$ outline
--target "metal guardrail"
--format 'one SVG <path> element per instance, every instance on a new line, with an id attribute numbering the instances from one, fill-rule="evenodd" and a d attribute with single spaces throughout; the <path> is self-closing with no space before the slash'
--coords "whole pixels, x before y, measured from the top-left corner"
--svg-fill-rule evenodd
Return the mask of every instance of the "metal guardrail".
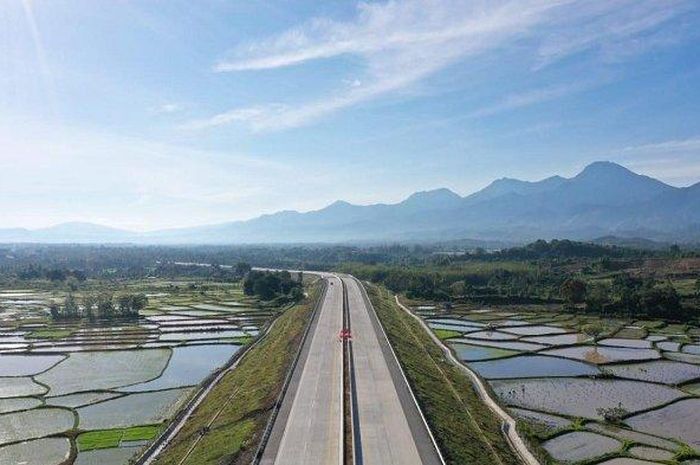
<path id="1" fill-rule="evenodd" d="M 268 419 L 264 431 L 253 458 L 252 465 L 259 465 L 263 455 L 266 446 L 272 432 L 273 427 L 286 394 L 306 341 L 312 325 L 320 308 L 323 304 L 328 287 L 328 281 L 324 278 L 324 286 L 322 291 L 314 306 L 311 316 L 305 328 L 303 336 L 293 360 L 286 375 L 282 390 L 281 390 L 273 407 L 272 413 Z"/>

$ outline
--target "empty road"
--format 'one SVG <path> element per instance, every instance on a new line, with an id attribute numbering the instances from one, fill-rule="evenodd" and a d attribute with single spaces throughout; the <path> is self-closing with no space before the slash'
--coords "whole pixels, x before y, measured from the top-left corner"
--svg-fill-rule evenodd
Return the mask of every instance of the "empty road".
<path id="1" fill-rule="evenodd" d="M 370 465 L 438 465 L 443 464 L 428 430 L 414 401 L 377 319 L 364 297 L 359 283 L 353 277 L 344 277 L 348 298 L 352 337 L 355 382 L 357 397 L 357 402 L 354 413 L 359 423 L 359 439 L 356 443 L 355 456 L 357 464 Z"/>
<path id="2" fill-rule="evenodd" d="M 322 305 L 310 327 L 310 331 L 277 416 L 261 459 L 261 465 L 343 465 L 344 436 L 352 434 L 354 438 L 354 465 L 444 465 L 440 456 L 377 318 L 358 281 L 349 276 L 338 277 L 324 274 L 329 283 Z M 343 326 L 343 300 L 346 299 L 352 335 L 352 370 L 351 377 L 353 426 L 352 431 L 343 431 L 343 348 L 338 335 Z"/>
<path id="3" fill-rule="evenodd" d="M 323 303 L 312 326 L 288 390 L 261 460 L 263 465 L 342 464 L 343 454 L 342 402 L 343 390 L 343 374 L 342 345 L 339 341 L 338 334 L 342 327 L 342 285 L 338 278 L 328 277 L 329 282 Z"/>

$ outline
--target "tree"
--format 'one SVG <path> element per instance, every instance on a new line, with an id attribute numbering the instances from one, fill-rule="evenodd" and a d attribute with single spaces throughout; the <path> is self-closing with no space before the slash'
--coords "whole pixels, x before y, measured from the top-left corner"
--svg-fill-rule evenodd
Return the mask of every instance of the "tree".
<path id="1" fill-rule="evenodd" d="M 666 283 L 664 286 L 644 289 L 640 295 L 640 306 L 646 313 L 653 317 L 673 319 L 680 319 L 683 313 L 679 295 L 670 283 Z"/>
<path id="2" fill-rule="evenodd" d="M 696 280 L 694 288 L 695 288 L 695 293 L 696 297 L 700 297 L 700 278 L 696 279 Z"/>
<path id="3" fill-rule="evenodd" d="M 243 262 L 238 262 L 234 267 L 234 272 L 236 276 L 241 277 L 245 276 L 245 275 L 251 271 L 251 265 L 247 263 Z"/>
<path id="4" fill-rule="evenodd" d="M 465 294 L 466 286 L 464 281 L 459 281 L 452 283 L 449 287 L 451 296 L 457 298 L 455 297 L 460 297 L 464 295 Z"/>
<path id="5" fill-rule="evenodd" d="M 64 305 L 63 311 L 66 318 L 78 318 L 80 315 L 80 309 L 73 294 L 68 294 L 65 300 Z"/>
<path id="6" fill-rule="evenodd" d="M 589 287 L 586 298 L 586 310 L 595 313 L 602 313 L 605 306 L 610 300 L 609 291 L 608 287 L 602 284 L 597 284 Z"/>
<path id="7" fill-rule="evenodd" d="M 97 306 L 98 298 L 93 294 L 88 294 L 83 297 L 83 310 L 84 316 L 93 321 L 97 316 Z"/>
<path id="8" fill-rule="evenodd" d="M 594 322 L 583 326 L 581 329 L 583 333 L 595 339 L 596 339 L 607 330 L 604 324 L 600 322 Z"/>
<path id="9" fill-rule="evenodd" d="M 571 278 L 564 281 L 560 288 L 560 292 L 562 296 L 568 304 L 572 305 L 584 302 L 586 297 L 587 289 L 586 283 L 580 280 Z"/>
<path id="10" fill-rule="evenodd" d="M 112 294 L 105 292 L 98 294 L 97 301 L 97 313 L 100 318 L 112 318 L 115 314 L 115 309 Z"/>

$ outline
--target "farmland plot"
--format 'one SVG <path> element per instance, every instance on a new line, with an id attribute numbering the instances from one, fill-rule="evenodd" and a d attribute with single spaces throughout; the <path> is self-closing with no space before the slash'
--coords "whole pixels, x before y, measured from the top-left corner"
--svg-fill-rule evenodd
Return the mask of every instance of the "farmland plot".
<path id="1" fill-rule="evenodd" d="M 458 308 L 421 314 L 420 308 L 429 304 L 421 302 L 412 309 L 434 329 L 457 329 L 462 335 L 444 341 L 461 361 L 489 383 L 498 400 L 507 407 L 520 424 L 527 426 L 534 439 L 554 463 L 599 463 L 603 465 L 647 465 L 662 462 L 674 462 L 677 453 L 700 456 L 700 345 L 697 338 L 699 328 L 661 322 L 606 320 L 594 317 L 530 312 L 511 312 L 507 319 L 498 319 L 493 311 Z M 586 334 L 586 326 L 593 323 L 604 328 L 598 337 Z M 697 465 L 693 460 L 678 462 L 685 465 Z M 466 328 L 477 323 L 485 326 Z"/>
<path id="2" fill-rule="evenodd" d="M 135 282 L 128 287 L 149 294 L 149 304 L 139 319 L 107 321 L 67 320 L 55 325 L 48 314 L 48 304 L 64 297 L 56 291 L 0 290 L 0 463 L 25 463 L 29 465 L 126 465 L 173 416 L 198 385 L 214 371 L 227 364 L 240 348 L 259 333 L 280 310 L 275 307 L 258 308 L 253 300 L 239 301 L 241 294 L 236 284 L 208 283 L 206 290 L 192 288 L 186 283 Z M 97 448 L 84 449 L 75 444 L 92 433 L 98 438 L 117 428 L 151 428 L 150 435 L 134 438 L 125 433 L 119 442 L 96 441 Z M 77 458 L 71 460 L 70 449 L 78 451 Z"/>

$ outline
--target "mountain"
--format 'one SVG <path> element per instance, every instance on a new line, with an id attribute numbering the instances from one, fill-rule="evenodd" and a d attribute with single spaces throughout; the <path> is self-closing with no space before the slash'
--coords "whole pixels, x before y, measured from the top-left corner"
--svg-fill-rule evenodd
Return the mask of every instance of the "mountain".
<path id="1" fill-rule="evenodd" d="M 105 226 L 84 222 L 67 222 L 46 228 L 31 230 L 22 228 L 6 229 L 0 229 L 0 242 L 25 242 L 48 243 L 75 243 L 128 242 L 138 239 L 138 235 L 132 232 Z"/>
<path id="2" fill-rule="evenodd" d="M 637 174 L 613 162 L 594 162 L 572 178 L 553 176 L 537 182 L 505 178 L 497 180 L 478 192 L 462 197 L 446 188 L 419 192 L 396 204 L 355 205 L 339 200 L 324 208 L 310 212 L 282 211 L 253 219 L 205 226 L 138 233 L 83 223 L 70 223 L 40 230 L 12 229 L 0 230 L 0 242 L 86 242 L 191 243 L 225 244 L 236 243 L 349 242 L 402 241 L 448 241 L 468 238 L 513 243 L 542 238 L 566 238 L 587 240 L 604 237 L 665 242 L 697 242 L 700 238 L 700 183 L 684 188 L 673 187 L 653 178 Z"/>
<path id="3" fill-rule="evenodd" d="M 550 191 L 562 185 L 567 180 L 559 176 L 553 176 L 538 182 L 523 181 L 510 178 L 502 178 L 493 182 L 485 188 L 467 197 L 467 201 L 476 202 L 496 198 L 507 194 L 530 195 Z"/>

